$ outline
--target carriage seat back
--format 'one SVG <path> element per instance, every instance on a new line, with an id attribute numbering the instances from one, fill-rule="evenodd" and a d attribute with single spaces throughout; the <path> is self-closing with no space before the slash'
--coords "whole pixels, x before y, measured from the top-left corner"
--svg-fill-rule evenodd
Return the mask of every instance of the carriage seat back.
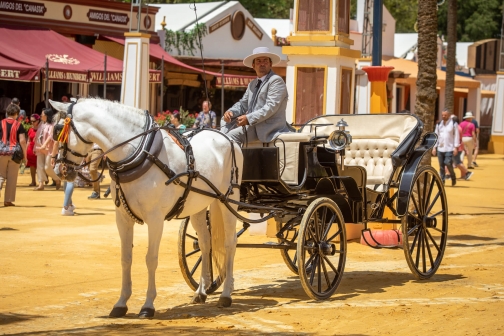
<path id="1" fill-rule="evenodd" d="M 410 147 L 414 146 L 420 120 L 410 114 L 379 114 L 373 115 L 363 114 L 361 115 L 328 115 L 311 120 L 308 124 L 333 124 L 329 126 L 317 127 L 317 135 L 328 135 L 338 128 L 334 125 L 343 118 L 349 125 L 346 129 L 351 135 L 353 139 L 352 143 L 345 153 L 345 165 L 350 166 L 358 165 L 364 167 L 367 173 L 366 186 L 371 187 L 387 183 L 394 167 L 404 163 L 403 157 L 405 152 L 409 151 Z M 305 126 L 300 132 L 308 132 L 311 128 Z"/>
<path id="2" fill-rule="evenodd" d="M 299 179 L 303 177 L 299 173 L 299 165 L 301 160 L 300 156 L 301 154 L 300 150 L 302 149 L 300 144 L 304 142 L 309 142 L 314 135 L 310 133 L 304 133 L 289 132 L 285 133 L 281 133 L 276 139 L 269 143 L 265 143 L 258 141 L 254 141 L 246 144 L 245 148 L 279 147 L 279 161 L 280 177 L 286 184 L 295 186 L 300 183 Z M 254 165 L 258 163 L 250 163 Z"/>

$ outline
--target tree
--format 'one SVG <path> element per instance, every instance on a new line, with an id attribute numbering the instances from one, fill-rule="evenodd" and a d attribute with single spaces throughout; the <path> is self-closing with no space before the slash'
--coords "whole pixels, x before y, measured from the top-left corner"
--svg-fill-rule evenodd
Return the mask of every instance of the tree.
<path id="1" fill-rule="evenodd" d="M 458 22 L 457 27 L 457 40 L 463 42 L 472 42 L 492 38 L 500 38 L 500 28 L 502 20 L 502 13 L 503 5 L 502 0 L 466 0 L 464 1 L 459 1 L 457 13 Z M 443 36 L 447 34 L 448 21 L 447 6 L 443 6 L 439 9 L 438 16 L 438 30 Z"/>
<path id="2" fill-rule="evenodd" d="M 435 105 L 437 97 L 436 87 L 437 77 L 436 69 L 437 51 L 437 0 L 421 0 L 418 5 L 418 76 L 416 84 L 417 88 L 417 93 L 415 105 L 415 112 L 424 124 L 424 132 L 433 132 L 434 122 Z M 430 156 L 428 153 L 423 163 L 430 164 Z"/>
<path id="3" fill-rule="evenodd" d="M 417 13 L 416 9 L 419 3 L 419 0 L 384 0 L 384 4 L 396 21 L 396 33 L 415 33 L 414 26 L 417 19 Z"/>
<path id="4" fill-rule="evenodd" d="M 453 113 L 454 103 L 455 74 L 456 53 L 457 31 L 457 0 L 448 0 L 448 18 L 447 37 L 448 43 L 447 50 L 446 73 L 445 96 L 445 106 L 451 114 Z"/>

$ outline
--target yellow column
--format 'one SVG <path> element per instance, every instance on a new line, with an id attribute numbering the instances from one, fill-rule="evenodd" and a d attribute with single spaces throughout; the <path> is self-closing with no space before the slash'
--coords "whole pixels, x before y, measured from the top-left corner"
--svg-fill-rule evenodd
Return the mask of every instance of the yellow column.
<path id="1" fill-rule="evenodd" d="M 371 114 L 388 113 L 386 84 L 390 71 L 394 69 L 394 67 L 382 66 L 370 66 L 361 68 L 368 74 L 368 78 L 371 83 L 370 111 Z"/>

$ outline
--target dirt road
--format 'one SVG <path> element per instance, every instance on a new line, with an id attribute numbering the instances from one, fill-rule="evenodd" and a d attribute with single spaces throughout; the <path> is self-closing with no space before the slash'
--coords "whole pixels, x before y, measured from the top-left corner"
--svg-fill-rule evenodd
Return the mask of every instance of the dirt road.
<path id="1" fill-rule="evenodd" d="M 19 189 L 15 208 L 0 208 L 0 335 L 57 335 L 70 334 L 102 335 L 175 334 L 284 335 L 381 335 L 386 334 L 429 335 L 439 331 L 451 335 L 504 335 L 504 225 L 504 176 L 504 157 L 497 155 L 483 155 L 477 160 L 480 165 L 471 181 L 459 181 L 456 188 L 446 187 L 450 214 L 448 246 L 443 263 L 436 275 L 429 281 L 416 281 L 411 274 L 401 250 L 375 250 L 350 241 L 346 270 L 341 286 L 331 300 L 316 302 L 308 299 L 297 277 L 286 268 L 278 251 L 241 249 L 237 252 L 235 268 L 235 290 L 232 308 L 220 309 L 215 306 L 218 296 L 212 294 L 205 305 L 188 305 L 192 294 L 182 277 L 178 266 L 177 239 L 180 221 L 167 222 L 162 242 L 157 279 L 156 316 L 150 320 L 139 320 L 136 316 L 144 300 L 147 286 L 147 272 L 144 259 L 147 248 L 147 227 L 136 225 L 133 267 L 133 293 L 126 319 L 109 319 L 107 315 L 120 294 L 120 243 L 115 224 L 114 206 L 110 199 L 89 201 L 90 189 L 76 189 L 74 195 L 77 216 L 64 218 L 60 213 L 64 194 L 51 188 L 41 192 L 33 192 L 26 174 L 18 179 Z M 247 235 L 241 242 L 264 242 L 270 239 Z"/>

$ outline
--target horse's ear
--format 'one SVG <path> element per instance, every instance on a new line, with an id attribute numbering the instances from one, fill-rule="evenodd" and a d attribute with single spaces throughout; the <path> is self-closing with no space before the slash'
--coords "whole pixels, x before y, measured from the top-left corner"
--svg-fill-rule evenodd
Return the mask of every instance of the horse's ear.
<path id="1" fill-rule="evenodd" d="M 49 102 L 52 106 L 55 109 L 60 112 L 68 113 L 67 112 L 68 108 L 70 104 L 71 103 L 66 103 L 58 102 L 50 100 L 49 101 Z"/>

